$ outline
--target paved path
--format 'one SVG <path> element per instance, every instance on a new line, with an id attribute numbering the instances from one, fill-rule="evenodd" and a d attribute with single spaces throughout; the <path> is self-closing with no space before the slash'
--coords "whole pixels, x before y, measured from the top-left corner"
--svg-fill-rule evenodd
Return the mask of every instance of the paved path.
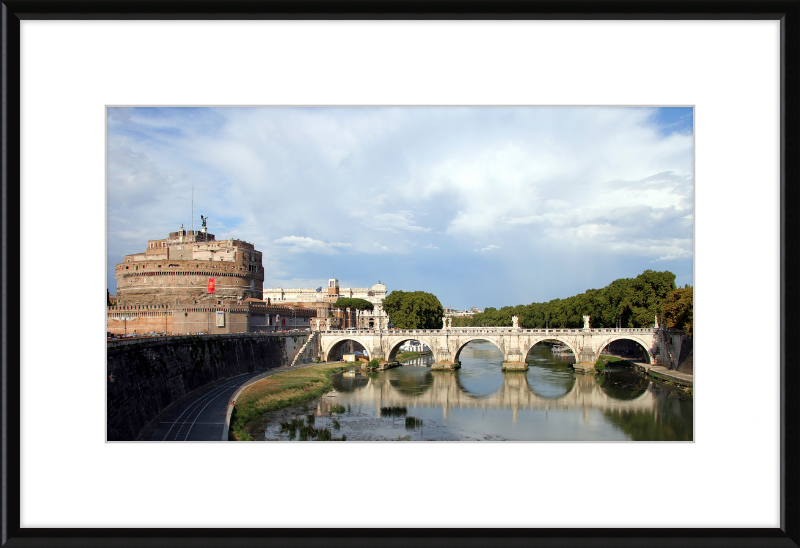
<path id="1" fill-rule="evenodd" d="M 229 404 L 241 387 L 256 381 L 285 371 L 294 370 L 318 364 L 309 363 L 290 367 L 286 366 L 269 370 L 264 372 L 247 373 L 212 383 L 194 392 L 181 400 L 159 418 L 151 435 L 145 439 L 152 441 L 219 441 L 227 439 Z"/>
<path id="2" fill-rule="evenodd" d="M 637 362 L 634 365 L 642 369 L 647 373 L 651 371 L 656 374 L 671 380 L 679 382 L 679 383 L 693 387 L 693 374 L 684 373 L 661 366 Z"/>

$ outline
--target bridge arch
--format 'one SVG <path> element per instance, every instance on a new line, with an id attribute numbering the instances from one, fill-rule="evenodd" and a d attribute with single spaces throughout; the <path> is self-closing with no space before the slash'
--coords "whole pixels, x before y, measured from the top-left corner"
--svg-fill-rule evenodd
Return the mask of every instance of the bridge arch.
<path id="1" fill-rule="evenodd" d="M 567 397 L 575 391 L 578 383 L 574 370 L 574 361 L 567 363 L 563 361 L 559 361 L 553 357 L 553 363 L 540 363 L 536 361 L 528 362 L 532 351 L 535 347 L 548 348 L 543 343 L 557 343 L 572 349 L 574 354 L 574 347 L 564 340 L 553 337 L 551 338 L 543 338 L 533 341 L 523 356 L 523 361 L 528 363 L 528 369 L 526 375 L 530 392 L 541 400 L 554 402 Z M 572 354 L 573 359 L 578 357 Z"/>
<path id="2" fill-rule="evenodd" d="M 605 348 L 615 341 L 625 340 L 637 343 L 644 351 L 647 357 L 648 363 L 651 364 L 655 363 L 651 349 L 647 342 L 634 335 L 626 334 L 619 334 L 603 340 L 599 345 L 596 351 L 596 355 L 599 356 Z"/>
<path id="3" fill-rule="evenodd" d="M 478 341 L 485 341 L 490 343 L 494 345 L 501 353 L 505 358 L 505 352 L 503 352 L 503 349 L 496 339 L 478 335 L 478 336 L 469 337 L 463 343 L 462 340 L 464 339 L 459 338 L 459 345 L 454 354 L 453 362 L 460 362 L 460 354 L 464 347 L 471 342 Z"/>
<path id="4" fill-rule="evenodd" d="M 371 358 L 371 353 L 369 345 L 362 339 L 356 336 L 341 336 L 328 343 L 327 348 L 323 347 L 322 349 L 323 353 L 323 361 L 327 362 L 333 359 L 343 343 L 351 341 L 355 342 L 364 348 L 364 350 L 367 354 L 367 356 Z"/>
<path id="5" fill-rule="evenodd" d="M 392 338 L 389 342 L 388 347 L 389 349 L 386 355 L 386 359 L 389 361 L 394 361 L 400 346 L 406 342 L 414 340 L 418 341 L 428 347 L 433 353 L 434 347 L 433 342 L 425 337 L 415 336 L 409 336 L 406 338 Z"/>
<path id="6" fill-rule="evenodd" d="M 527 360 L 528 355 L 533 347 L 541 343 L 548 342 L 556 342 L 567 347 L 571 350 L 576 359 L 579 354 L 578 349 L 564 338 L 562 338 L 556 335 L 557 336 L 550 336 L 536 340 L 531 341 L 530 346 L 524 347 L 523 361 Z"/>

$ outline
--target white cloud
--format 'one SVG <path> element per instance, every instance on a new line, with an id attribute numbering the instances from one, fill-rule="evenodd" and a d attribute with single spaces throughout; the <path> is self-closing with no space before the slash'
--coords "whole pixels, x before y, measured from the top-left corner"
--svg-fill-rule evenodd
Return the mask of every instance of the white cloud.
<path id="1" fill-rule="evenodd" d="M 414 269 L 427 268 L 434 281 L 460 260 L 466 269 L 479 251 L 502 260 L 513 255 L 518 271 L 541 272 L 541 254 L 567 250 L 546 272 L 557 279 L 575 276 L 572 257 L 588 251 L 608 254 L 641 272 L 654 261 L 674 268 L 675 261 L 687 261 L 691 273 L 693 206 L 693 135 L 676 133 L 664 136 L 654 122 L 655 109 L 643 108 L 316 108 L 108 109 L 108 212 L 109 260 L 144 249 L 145 241 L 191 225 L 191 194 L 194 186 L 195 228 L 201 212 L 211 218 L 209 229 L 220 239 L 238 236 L 264 251 L 268 275 L 284 280 L 316 279 L 320 254 L 332 257 L 329 266 L 381 277 L 391 258 L 401 254 L 393 273 L 399 285 Z M 381 260 L 356 267 L 333 260 L 345 253 L 348 258 L 381 254 Z M 410 266 L 415 249 L 440 249 L 440 253 L 425 254 L 425 266 Z M 511 281 L 497 286 L 511 289 Z M 457 292 L 457 283 L 445 289 Z"/>
<path id="2" fill-rule="evenodd" d="M 402 231 L 415 232 L 430 232 L 429 228 L 420 227 L 413 222 L 414 213 L 410 211 L 400 211 L 395 213 L 381 213 L 369 216 L 363 221 L 362 225 L 376 230 L 386 231 L 394 233 L 398 233 Z"/>
<path id="3" fill-rule="evenodd" d="M 353 246 L 349 243 L 333 242 L 325 242 L 307 237 L 287 236 L 272 241 L 282 246 L 286 249 L 294 253 L 302 253 L 306 252 L 324 254 L 334 254 L 339 253 L 341 248 L 348 248 Z"/>

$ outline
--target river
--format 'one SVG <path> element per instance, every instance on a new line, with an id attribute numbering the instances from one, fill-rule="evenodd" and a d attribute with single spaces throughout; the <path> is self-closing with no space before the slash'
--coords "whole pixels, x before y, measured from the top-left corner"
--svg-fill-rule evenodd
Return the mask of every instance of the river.
<path id="1" fill-rule="evenodd" d="M 502 353 L 491 342 L 473 341 L 461 351 L 461 369 L 454 371 L 431 371 L 431 356 L 424 356 L 397 368 L 375 373 L 340 374 L 334 377 L 334 391 L 308 406 L 303 415 L 313 414 L 315 429 L 329 429 L 334 439 L 344 437 L 349 441 L 415 440 L 448 441 L 691 441 L 693 437 L 693 398 L 676 388 L 651 381 L 627 368 L 608 369 L 604 374 L 576 374 L 570 366 L 574 357 L 553 355 L 548 345 L 536 345 L 527 356 L 529 367 L 526 372 L 502 372 Z M 290 415 L 302 413 L 298 408 L 276 414 L 266 427 L 265 438 L 273 440 L 298 439 L 279 424 Z"/>

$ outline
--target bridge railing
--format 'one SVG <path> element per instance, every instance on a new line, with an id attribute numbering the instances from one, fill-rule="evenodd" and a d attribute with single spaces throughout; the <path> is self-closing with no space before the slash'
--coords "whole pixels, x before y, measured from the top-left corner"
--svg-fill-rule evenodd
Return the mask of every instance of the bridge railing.
<path id="1" fill-rule="evenodd" d="M 403 330 L 397 329 L 381 330 L 381 333 L 389 335 L 439 335 L 448 333 L 465 334 L 501 334 L 505 333 L 514 334 L 528 334 L 545 335 L 549 334 L 558 335 L 570 334 L 574 335 L 586 333 L 603 334 L 642 334 L 656 332 L 657 328 L 606 328 L 572 329 L 568 328 L 560 329 L 517 329 L 510 327 L 454 327 L 449 329 L 411 330 Z M 324 330 L 322 333 L 331 335 L 376 334 L 380 331 L 375 329 L 351 329 L 343 330 Z"/>

